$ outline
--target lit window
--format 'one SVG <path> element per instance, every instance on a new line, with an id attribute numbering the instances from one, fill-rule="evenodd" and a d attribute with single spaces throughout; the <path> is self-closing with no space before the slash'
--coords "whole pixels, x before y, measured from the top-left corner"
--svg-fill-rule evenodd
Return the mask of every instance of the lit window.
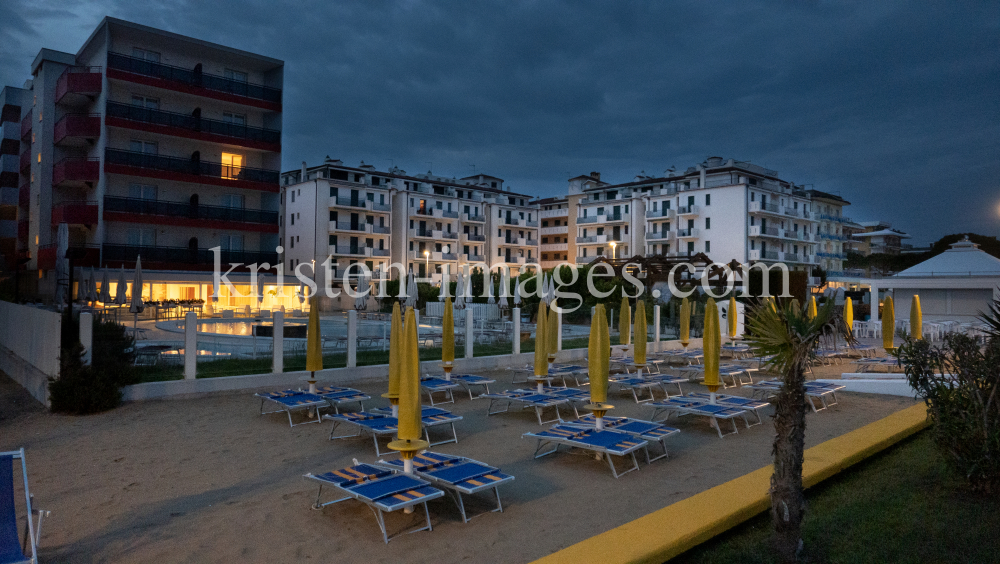
<path id="1" fill-rule="evenodd" d="M 224 152 L 221 159 L 222 163 L 221 177 L 229 179 L 238 179 L 243 165 L 243 159 L 242 155 L 233 154 Z"/>

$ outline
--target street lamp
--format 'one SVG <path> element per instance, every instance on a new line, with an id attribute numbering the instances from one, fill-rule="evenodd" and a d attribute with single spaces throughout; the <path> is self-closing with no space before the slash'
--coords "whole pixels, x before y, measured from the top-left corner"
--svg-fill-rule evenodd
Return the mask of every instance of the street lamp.
<path id="1" fill-rule="evenodd" d="M 430 278 L 429 263 L 429 250 L 425 250 L 424 252 L 425 260 L 425 274 L 426 274 L 428 278 Z"/>
<path id="2" fill-rule="evenodd" d="M 616 242 L 612 241 L 610 244 L 612 248 L 612 258 L 613 260 L 616 259 Z"/>

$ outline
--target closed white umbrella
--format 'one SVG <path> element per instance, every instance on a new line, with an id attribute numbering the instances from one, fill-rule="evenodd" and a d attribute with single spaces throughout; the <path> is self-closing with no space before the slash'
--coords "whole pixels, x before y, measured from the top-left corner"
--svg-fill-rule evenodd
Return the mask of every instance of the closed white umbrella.
<path id="1" fill-rule="evenodd" d="M 521 298 L 519 285 L 516 279 L 515 280 L 514 289 L 513 304 L 515 308 L 520 307 L 521 303 Z"/>
<path id="2" fill-rule="evenodd" d="M 102 279 L 100 293 L 100 300 L 105 306 L 110 305 L 114 302 L 114 300 L 110 293 L 110 285 L 108 272 L 106 268 L 102 271 Z"/>
<path id="3" fill-rule="evenodd" d="M 117 282 L 116 293 L 113 304 L 121 306 L 127 303 L 127 282 L 124 271 L 124 267 L 121 267 L 120 274 Z"/>
<path id="4" fill-rule="evenodd" d="M 144 309 L 144 303 L 142 297 L 143 287 L 143 283 L 141 267 L 141 257 L 137 256 L 136 266 L 132 286 L 132 293 L 129 311 L 134 314 L 134 332 L 137 326 L 137 317 Z"/>
<path id="5" fill-rule="evenodd" d="M 412 268 L 411 269 L 408 275 L 408 277 L 406 290 L 407 296 L 405 300 L 405 306 L 415 308 L 417 301 L 417 293 L 418 293 L 416 280 L 413 273 Z"/>
<path id="6" fill-rule="evenodd" d="M 367 304 L 368 298 L 367 294 L 362 294 L 369 284 L 366 276 L 359 279 L 357 290 L 358 295 L 355 299 L 354 309 L 358 311 L 365 311 L 367 308 Z"/>
<path id="7" fill-rule="evenodd" d="M 90 279 L 87 297 L 87 300 L 91 302 L 92 304 L 97 302 L 99 299 L 97 289 L 97 283 L 95 270 L 91 266 L 90 275 Z"/>
<path id="8" fill-rule="evenodd" d="M 492 277 L 488 270 L 483 272 L 483 277 L 484 289 L 488 294 L 488 304 L 496 304 L 496 298 L 493 291 Z"/>
<path id="9" fill-rule="evenodd" d="M 454 309 L 459 310 L 464 310 L 466 306 L 465 301 L 466 298 L 464 273 L 460 270 L 457 277 L 456 294 L 454 305 Z"/>
<path id="10" fill-rule="evenodd" d="M 68 225 L 61 222 L 58 226 L 56 244 L 56 289 L 54 300 L 57 305 L 61 305 L 67 303 L 71 289 L 67 289 L 68 283 L 68 259 L 65 257 L 68 249 Z"/>

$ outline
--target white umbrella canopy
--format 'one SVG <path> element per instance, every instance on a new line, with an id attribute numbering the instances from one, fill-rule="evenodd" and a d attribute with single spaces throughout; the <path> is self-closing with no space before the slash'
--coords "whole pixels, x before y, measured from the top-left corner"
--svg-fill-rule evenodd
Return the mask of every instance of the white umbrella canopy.
<path id="1" fill-rule="evenodd" d="M 417 303 L 417 296 L 418 292 L 417 285 L 412 269 L 409 271 L 406 289 L 406 294 L 407 294 L 404 305 L 407 307 L 415 307 Z"/>
<path id="2" fill-rule="evenodd" d="M 120 306 L 127 303 L 127 282 L 123 265 L 122 267 L 117 281 L 116 294 L 113 303 Z"/>
<path id="3" fill-rule="evenodd" d="M 514 307 L 518 307 L 522 304 L 518 281 L 519 280 L 515 279 L 514 288 L 513 303 Z"/>
<path id="4" fill-rule="evenodd" d="M 355 298 L 354 309 L 358 311 L 365 311 L 367 308 L 368 295 L 362 293 L 367 289 L 369 282 L 366 277 L 361 277 L 358 282 L 357 287 L 357 297 Z"/>
<path id="5" fill-rule="evenodd" d="M 86 272 L 81 273 L 82 279 L 81 277 L 78 295 L 79 300 L 87 301 L 88 297 L 91 293 L 91 281 L 86 276 Z"/>
<path id="6" fill-rule="evenodd" d="M 102 271 L 102 279 L 99 298 L 101 302 L 106 305 L 113 304 L 114 300 L 110 293 L 110 285 L 108 272 L 106 268 Z"/>
<path id="7" fill-rule="evenodd" d="M 97 288 L 97 283 L 95 269 L 91 267 L 89 280 L 90 280 L 88 289 L 87 300 L 95 304 L 99 299 Z"/>
<path id="8" fill-rule="evenodd" d="M 496 304 L 496 298 L 493 291 L 493 279 L 489 272 L 487 271 L 483 273 L 484 290 L 489 294 L 488 299 L 488 304 Z"/>
<path id="9" fill-rule="evenodd" d="M 67 288 L 68 284 L 68 259 L 65 257 L 68 249 L 68 226 L 64 223 L 60 223 L 57 230 L 56 249 L 56 290 L 54 298 L 56 304 L 61 305 L 67 302 L 67 299 L 71 290 Z"/>
<path id="10" fill-rule="evenodd" d="M 463 272 L 460 270 L 457 277 L 456 294 L 454 305 L 454 309 L 460 310 L 464 310 L 466 306 L 465 301 L 466 294 L 465 289 L 465 281 Z"/>
<path id="11" fill-rule="evenodd" d="M 143 284 L 141 264 L 141 257 L 137 256 L 136 266 L 133 280 L 129 312 L 136 314 L 141 313 L 144 309 L 144 303 L 142 298 Z"/>

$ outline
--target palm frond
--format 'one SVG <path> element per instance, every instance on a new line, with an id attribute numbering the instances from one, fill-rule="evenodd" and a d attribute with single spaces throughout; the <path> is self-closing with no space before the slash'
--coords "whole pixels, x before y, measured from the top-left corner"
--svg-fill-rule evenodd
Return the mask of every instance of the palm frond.
<path id="1" fill-rule="evenodd" d="M 988 333 L 993 337 L 1000 337 L 1000 300 L 995 299 L 989 303 L 987 312 L 980 312 L 978 319 L 986 325 Z"/>
<path id="2" fill-rule="evenodd" d="M 807 360 L 813 353 L 821 337 L 828 335 L 841 335 L 849 339 L 843 320 L 834 307 L 833 300 L 828 300 L 811 320 L 807 310 L 795 307 L 793 302 L 774 309 L 766 303 L 752 308 L 748 317 L 748 335 L 746 340 L 757 356 L 773 356 L 765 365 L 777 369 L 778 373 L 783 373 L 793 365 Z"/>

